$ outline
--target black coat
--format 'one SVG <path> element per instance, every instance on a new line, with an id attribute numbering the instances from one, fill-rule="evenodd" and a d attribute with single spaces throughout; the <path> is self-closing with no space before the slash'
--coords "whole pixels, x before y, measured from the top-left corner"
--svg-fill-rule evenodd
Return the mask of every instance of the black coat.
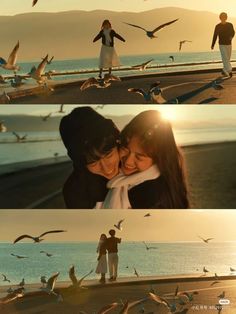
<path id="1" fill-rule="evenodd" d="M 114 31 L 115 30 L 111 29 L 110 34 L 111 39 L 110 46 L 111 47 L 115 46 L 114 45 L 114 37 L 115 37 L 124 42 L 125 42 L 125 39 Z M 93 39 L 93 42 L 95 42 L 101 38 L 102 38 L 102 44 L 105 45 L 106 45 L 106 40 L 103 30 L 101 30 L 97 36 Z"/>

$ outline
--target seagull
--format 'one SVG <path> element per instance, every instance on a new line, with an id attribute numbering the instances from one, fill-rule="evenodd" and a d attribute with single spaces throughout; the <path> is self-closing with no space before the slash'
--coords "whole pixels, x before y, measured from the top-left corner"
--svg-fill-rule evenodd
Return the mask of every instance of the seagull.
<path id="1" fill-rule="evenodd" d="M 204 265 L 203 270 L 205 276 L 209 271 L 205 268 L 205 267 Z"/>
<path id="2" fill-rule="evenodd" d="M 194 295 L 198 295 L 198 293 L 199 292 L 195 291 L 191 294 L 187 292 L 182 292 L 178 294 L 179 296 L 183 296 L 187 298 L 188 299 L 188 303 L 189 302 L 193 301 L 193 297 Z"/>
<path id="3" fill-rule="evenodd" d="M 151 39 L 156 38 L 158 37 L 154 36 L 155 33 L 165 27 L 177 21 L 179 19 L 174 19 L 176 20 L 173 20 L 169 22 L 163 24 L 157 27 L 152 31 L 148 31 L 144 28 L 140 26 L 124 22 L 126 24 L 130 26 L 138 28 L 143 30 L 147 33 L 145 34 Z"/>
<path id="4" fill-rule="evenodd" d="M 147 301 L 147 298 L 145 298 L 131 302 L 127 301 L 123 306 L 120 312 L 118 313 L 121 314 L 128 314 L 129 309 L 145 301 Z"/>
<path id="5" fill-rule="evenodd" d="M 4 103 L 9 103 L 11 99 L 9 95 L 4 91 L 2 95 L 0 97 L 0 103 L 6 104 Z"/>
<path id="6" fill-rule="evenodd" d="M 19 259 L 29 258 L 26 256 L 17 255 L 12 253 L 9 255 L 11 255 Z"/>
<path id="7" fill-rule="evenodd" d="M 155 59 L 151 59 L 141 64 L 132 66 L 132 68 L 142 71 L 146 70 L 147 66 Z"/>
<path id="8" fill-rule="evenodd" d="M 54 255 L 52 254 L 48 253 L 45 251 L 40 251 L 40 253 L 44 253 L 47 257 L 50 257 Z"/>
<path id="9" fill-rule="evenodd" d="M 45 78 L 42 77 L 44 71 L 48 61 L 48 53 L 43 59 L 39 65 L 38 64 L 37 68 L 34 66 L 32 67 L 30 72 L 28 73 L 30 76 L 32 78 L 36 80 L 38 84 L 41 84 L 45 82 Z"/>
<path id="10" fill-rule="evenodd" d="M 15 75 L 15 76 L 14 78 L 10 80 L 11 86 L 15 88 L 18 87 L 23 86 L 21 85 L 26 84 L 21 81 L 25 80 L 27 79 L 19 75 Z"/>
<path id="11" fill-rule="evenodd" d="M 21 282 L 19 284 L 20 287 L 24 287 L 25 283 L 24 277 Z"/>
<path id="12" fill-rule="evenodd" d="M 43 285 L 44 288 L 47 283 L 46 276 L 42 276 L 41 275 L 40 280 Z"/>
<path id="13" fill-rule="evenodd" d="M 175 60 L 175 59 L 173 55 L 169 56 L 169 57 L 172 61 L 173 63 Z"/>
<path id="14" fill-rule="evenodd" d="M 213 81 L 212 86 L 215 90 L 220 90 L 224 89 L 224 87 L 216 81 Z"/>
<path id="15" fill-rule="evenodd" d="M 123 229 L 121 225 L 124 221 L 126 219 L 124 219 L 120 220 L 117 224 L 114 224 L 114 227 L 121 231 L 123 230 L 121 229 Z"/>
<path id="16" fill-rule="evenodd" d="M 225 298 L 225 291 L 223 291 L 218 297 L 217 295 L 218 298 L 223 299 Z"/>
<path id="17" fill-rule="evenodd" d="M 7 127 L 5 126 L 3 122 L 5 121 L 1 121 L 0 124 L 0 133 L 3 133 L 7 131 Z"/>
<path id="18" fill-rule="evenodd" d="M 17 289 L 12 292 L 11 292 L 5 297 L 1 299 L 0 300 L 0 304 L 7 304 L 15 300 L 24 296 L 23 289 L 25 288 L 20 288 L 18 289 Z"/>
<path id="19" fill-rule="evenodd" d="M 146 250 L 153 249 L 157 249 L 157 247 L 149 247 L 146 243 L 145 241 L 141 242 L 145 245 Z"/>
<path id="20" fill-rule="evenodd" d="M 175 304 L 171 304 L 164 298 L 157 295 L 153 293 L 149 292 L 149 295 L 150 299 L 154 301 L 159 304 L 163 304 L 172 312 L 176 311 L 176 306 Z"/>
<path id="21" fill-rule="evenodd" d="M 17 142 L 21 142 L 25 140 L 26 140 L 27 136 L 27 134 L 23 135 L 25 136 L 20 136 L 19 134 L 14 131 L 13 130 L 12 134 L 15 135 Z"/>
<path id="22" fill-rule="evenodd" d="M 152 214 L 148 213 L 143 216 L 145 217 L 150 217 L 151 215 Z"/>
<path id="23" fill-rule="evenodd" d="M 103 109 L 105 105 L 97 105 L 94 109 L 95 111 L 99 109 Z"/>
<path id="24" fill-rule="evenodd" d="M 24 235 L 19 236 L 18 238 L 14 240 L 14 244 L 25 238 L 29 238 L 33 240 L 35 242 L 33 243 L 38 243 L 44 240 L 42 237 L 47 234 L 56 233 L 67 232 L 64 230 L 51 230 L 53 231 L 48 231 L 43 233 L 39 236 L 34 237 L 26 234 Z"/>
<path id="25" fill-rule="evenodd" d="M 150 85 L 149 89 L 147 92 L 145 91 L 141 88 L 129 88 L 128 91 L 142 95 L 144 99 L 148 102 L 148 101 L 152 101 L 154 103 L 158 103 L 160 104 L 165 103 L 168 101 L 162 97 L 162 89 L 158 86 L 160 85 L 160 81 L 158 81 Z"/>
<path id="26" fill-rule="evenodd" d="M 65 104 L 61 104 L 60 107 L 61 108 L 57 111 L 55 112 L 58 113 L 65 113 L 64 109 L 63 111 L 64 105 Z"/>
<path id="27" fill-rule="evenodd" d="M 41 116 L 42 121 L 46 122 L 50 117 L 51 117 L 52 113 L 49 113 L 49 114 L 45 116 Z"/>
<path id="28" fill-rule="evenodd" d="M 203 242 L 208 243 L 209 241 L 215 239 L 213 238 L 209 238 L 205 239 L 200 236 L 198 236 Z"/>
<path id="29" fill-rule="evenodd" d="M 236 270 L 234 268 L 230 267 L 230 271 L 233 272 L 235 272 Z"/>
<path id="30" fill-rule="evenodd" d="M 48 80 L 52 80 L 52 74 L 56 72 L 55 70 L 50 70 L 46 72 L 45 71 L 45 75 Z"/>
<path id="31" fill-rule="evenodd" d="M 135 267 L 134 268 L 134 273 L 138 278 L 139 276 L 139 275 Z"/>
<path id="32" fill-rule="evenodd" d="M 58 296 L 58 294 L 54 292 L 54 289 L 56 281 L 60 273 L 58 271 L 57 273 L 53 275 L 49 278 L 47 282 L 46 287 L 42 287 L 41 290 L 42 290 L 48 293 L 48 294 L 52 294 Z"/>
<path id="33" fill-rule="evenodd" d="M 119 304 L 115 302 L 113 303 L 112 303 L 102 307 L 97 313 L 98 314 L 104 314 L 110 311 L 115 308 L 119 305 Z"/>
<path id="34" fill-rule="evenodd" d="M 80 90 L 83 91 L 88 88 L 94 86 L 97 88 L 106 88 L 110 86 L 111 85 L 111 81 L 120 81 L 122 80 L 118 77 L 110 74 L 105 74 L 103 78 L 95 79 L 97 78 L 92 77 L 87 80 L 81 85 Z"/>
<path id="35" fill-rule="evenodd" d="M 33 0 L 32 5 L 32 7 L 36 5 L 38 1 L 39 0 Z"/>
<path id="36" fill-rule="evenodd" d="M 2 273 L 4 283 L 5 282 L 10 282 L 8 283 L 12 282 L 3 274 Z"/>
<path id="37" fill-rule="evenodd" d="M 17 58 L 17 54 L 19 49 L 19 40 L 16 45 L 12 51 L 7 61 L 4 59 L 0 57 L 0 66 L 5 69 L 8 70 L 13 70 L 15 72 L 20 70 L 20 67 L 16 65 Z"/>
<path id="38" fill-rule="evenodd" d="M 193 42 L 188 40 L 187 40 L 183 40 L 179 42 L 179 51 L 181 51 L 183 44 L 185 44 L 187 42 Z"/>
<path id="39" fill-rule="evenodd" d="M 81 279 L 78 280 L 75 274 L 75 270 L 74 265 L 72 265 L 69 270 L 69 276 L 72 282 L 73 286 L 76 286 L 77 288 L 81 287 L 81 285 L 84 279 L 88 276 L 94 271 L 92 270 L 88 273 L 84 275 Z"/>

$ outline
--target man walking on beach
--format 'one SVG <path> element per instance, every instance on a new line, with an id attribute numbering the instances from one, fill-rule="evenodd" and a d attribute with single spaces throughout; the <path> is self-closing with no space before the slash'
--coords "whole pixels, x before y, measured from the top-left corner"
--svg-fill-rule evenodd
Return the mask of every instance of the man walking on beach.
<path id="1" fill-rule="evenodd" d="M 232 67 L 230 61 L 232 50 L 232 45 L 231 43 L 233 38 L 235 34 L 234 28 L 232 23 L 227 22 L 227 13 L 223 12 L 219 15 L 219 17 L 221 21 L 220 23 L 216 25 L 213 37 L 211 48 L 213 50 L 218 36 L 219 38 L 219 47 L 223 64 L 223 69 L 222 74 L 226 76 L 232 77 Z"/>
<path id="2" fill-rule="evenodd" d="M 114 229 L 111 229 L 109 232 L 110 236 L 106 241 L 106 245 L 108 253 L 108 265 L 109 269 L 110 277 L 109 281 L 116 281 L 117 276 L 118 262 L 118 243 L 121 243 L 121 238 L 117 238 L 115 237 L 115 233 L 116 233 Z"/>

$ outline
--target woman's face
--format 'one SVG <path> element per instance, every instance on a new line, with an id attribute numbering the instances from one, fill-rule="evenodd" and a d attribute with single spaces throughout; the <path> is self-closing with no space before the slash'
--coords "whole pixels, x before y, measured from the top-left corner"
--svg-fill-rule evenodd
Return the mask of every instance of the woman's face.
<path id="1" fill-rule="evenodd" d="M 103 176 L 104 177 L 110 180 L 112 178 L 118 174 L 119 170 L 119 161 L 120 163 L 118 150 L 115 146 L 110 152 L 105 155 L 102 155 L 100 159 L 94 162 L 87 165 L 87 169 L 92 173 Z"/>
<path id="2" fill-rule="evenodd" d="M 126 147 L 122 147 L 120 150 L 121 169 L 124 174 L 126 175 L 130 175 L 134 173 L 139 172 L 146 170 L 152 166 L 153 162 L 152 158 L 147 155 L 144 151 L 140 143 L 140 140 L 136 137 L 132 137 L 128 143 Z"/>

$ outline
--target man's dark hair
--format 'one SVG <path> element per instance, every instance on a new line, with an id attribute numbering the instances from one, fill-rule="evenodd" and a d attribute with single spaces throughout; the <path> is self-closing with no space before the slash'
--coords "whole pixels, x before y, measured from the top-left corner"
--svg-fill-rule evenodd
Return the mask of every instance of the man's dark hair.
<path id="1" fill-rule="evenodd" d="M 109 234 L 112 236 L 115 236 L 116 231 L 114 229 L 110 229 L 112 230 L 109 230 Z"/>

